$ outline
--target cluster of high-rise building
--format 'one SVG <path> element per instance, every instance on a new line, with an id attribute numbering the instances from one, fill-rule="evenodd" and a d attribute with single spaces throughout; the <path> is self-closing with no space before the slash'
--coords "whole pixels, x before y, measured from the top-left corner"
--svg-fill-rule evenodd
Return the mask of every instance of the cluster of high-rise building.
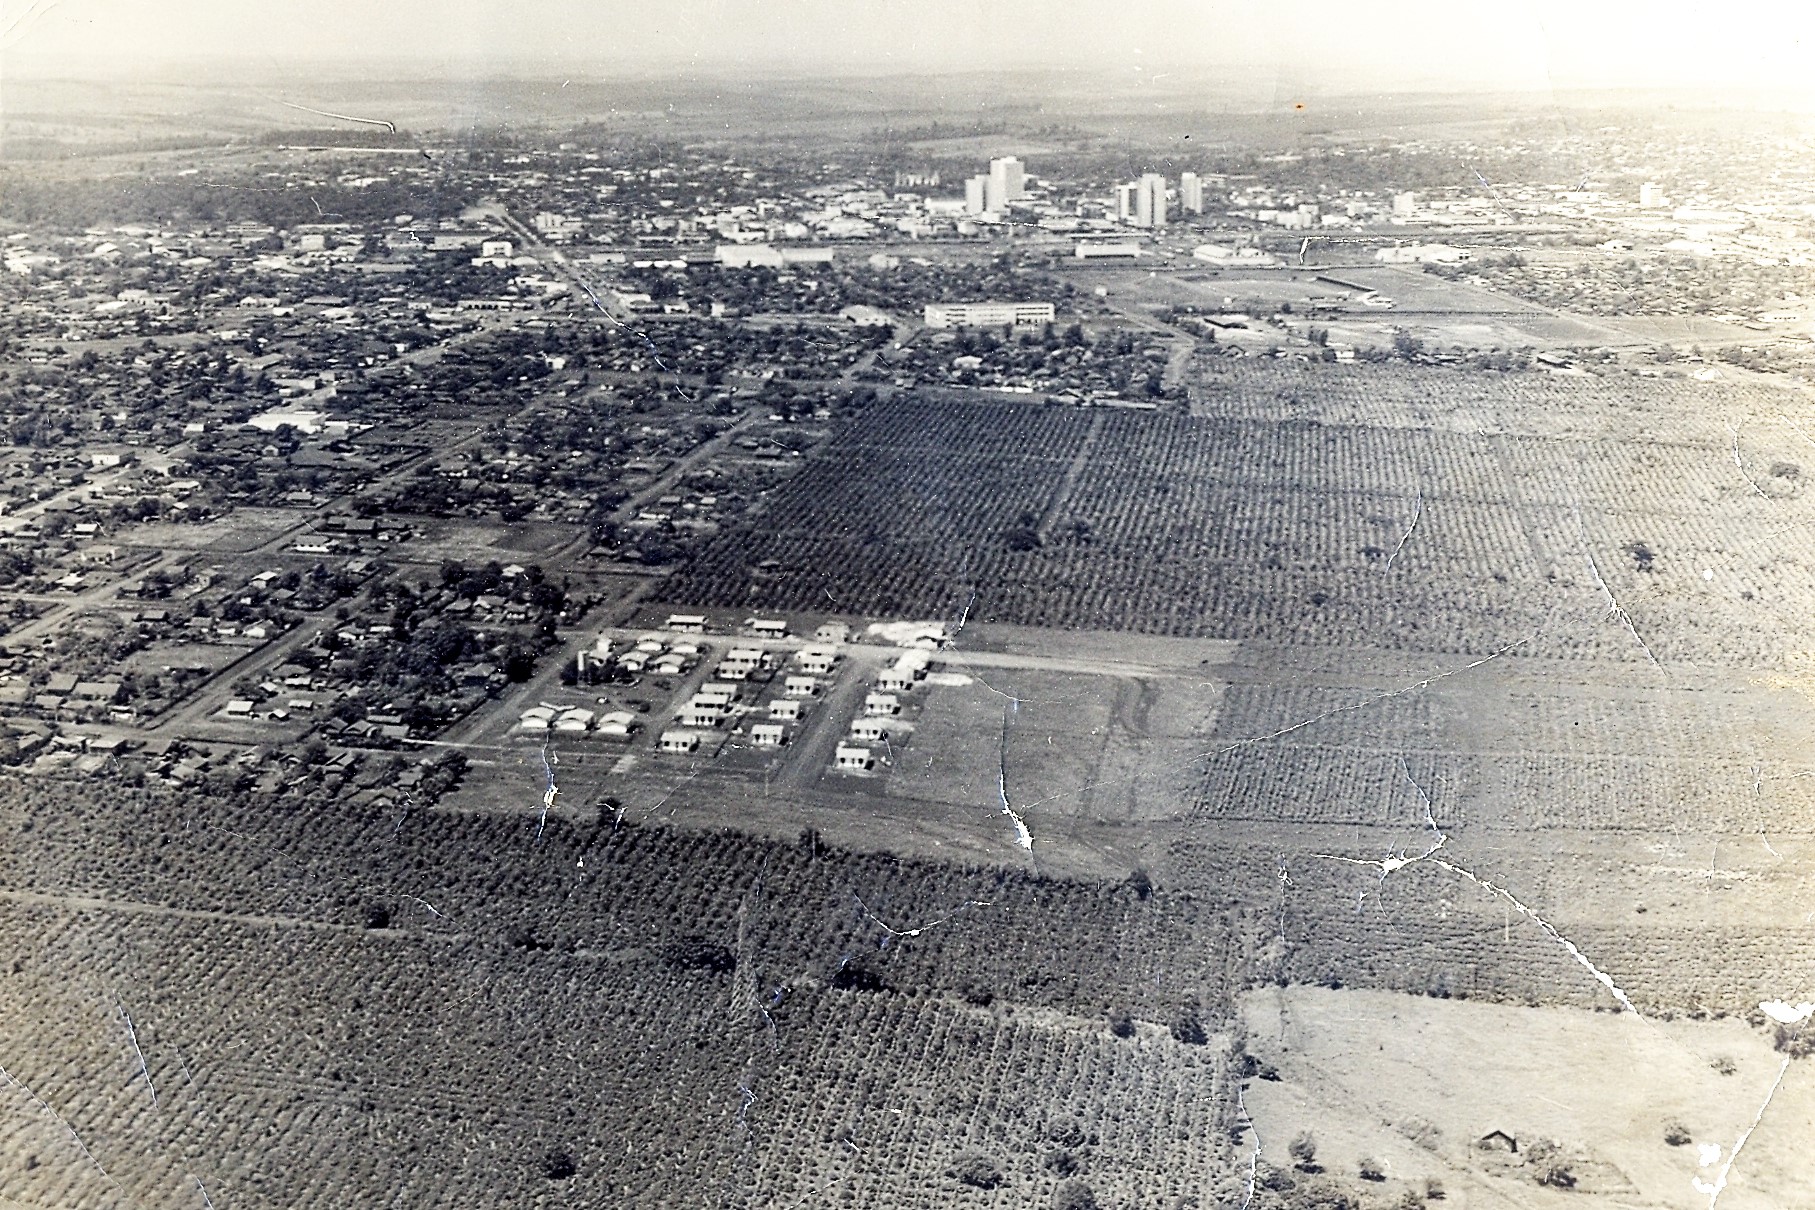
<path id="1" fill-rule="evenodd" d="M 1135 181 L 1116 185 L 1114 196 L 1114 218 L 1123 224 L 1150 229 L 1163 228 L 1178 215 L 1198 215 L 1204 213 L 1205 179 L 1193 171 L 1180 174 L 1175 189 L 1164 174 L 1149 171 Z M 1013 156 L 991 159 L 987 172 L 969 177 L 965 182 L 963 209 L 966 214 L 999 218 L 1028 196 L 1026 166 Z"/>
<path id="2" fill-rule="evenodd" d="M 1165 175 L 1157 173 L 1145 173 L 1136 181 L 1118 185 L 1116 189 L 1116 218 L 1123 223 L 1146 228 L 1159 228 L 1167 225 L 1169 218 L 1169 204 L 1172 195 Z M 1197 173 L 1187 172 L 1180 175 L 1177 192 L 1178 209 L 1181 214 L 1202 214 L 1204 206 L 1203 180 Z"/>
<path id="3" fill-rule="evenodd" d="M 1003 215 L 1011 204 L 1022 199 L 1027 193 L 1025 167 L 1017 157 L 1003 157 L 991 160 L 987 173 L 969 178 L 966 182 L 965 208 L 968 213 Z"/>

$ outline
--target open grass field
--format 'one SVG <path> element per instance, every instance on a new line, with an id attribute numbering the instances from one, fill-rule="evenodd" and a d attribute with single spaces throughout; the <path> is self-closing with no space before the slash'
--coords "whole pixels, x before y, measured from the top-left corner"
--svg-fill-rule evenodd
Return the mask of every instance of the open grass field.
<path id="1" fill-rule="evenodd" d="M 1302 1131 L 1314 1135 L 1317 1164 L 1333 1173 L 1355 1174 L 1359 1160 L 1371 1156 L 1383 1169 L 1382 1191 L 1424 1190 L 1426 1179 L 1438 1179 L 1451 1206 L 1543 1209 L 1581 1204 L 1588 1193 L 1609 1204 L 1702 1210 L 1710 1200 L 1693 1182 L 1714 1183 L 1742 1135 L 1747 1139 L 1718 1202 L 1722 1207 L 1768 1209 L 1815 1199 L 1815 1181 L 1806 1162 L 1806 1134 L 1815 1122 L 1815 1088 L 1806 1064 L 1793 1064 L 1755 1131 L 1747 1135 L 1780 1072 L 1782 1060 L 1759 1030 L 1737 1019 L 1644 1023 L 1628 1014 L 1609 1016 L 1561 1008 L 1527 1009 L 1363 991 L 1297 987 L 1256 990 L 1242 1001 L 1250 1053 L 1278 1067 L 1280 1080 L 1250 1082 L 1244 1097 L 1265 1162 L 1290 1170 L 1287 1144 Z M 1530 1154 L 1545 1138 L 1561 1145 L 1578 1183 L 1572 1190 L 1541 1186 Z M 1496 1130 L 1518 1141 L 1519 1154 L 1481 1148 L 1478 1142 Z M 1668 1126 L 1681 1125 L 1688 1139 L 1673 1146 L 1664 1140 Z M 1704 1166 L 1702 1147 L 1716 1148 L 1717 1159 Z"/>

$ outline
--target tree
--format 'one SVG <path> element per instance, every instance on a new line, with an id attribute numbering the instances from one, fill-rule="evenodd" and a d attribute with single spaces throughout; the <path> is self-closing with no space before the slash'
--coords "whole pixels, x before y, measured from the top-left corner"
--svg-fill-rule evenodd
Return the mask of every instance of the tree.
<path id="1" fill-rule="evenodd" d="M 1385 1172 L 1383 1166 L 1374 1157 L 1363 1157 L 1358 1160 L 1358 1172 L 1362 1179 L 1372 1182 L 1385 1181 Z"/>
<path id="2" fill-rule="evenodd" d="M 1201 1021 L 1198 1007 L 1194 1002 L 1181 1007 L 1170 1026 L 1171 1035 L 1178 1041 L 1190 1045 L 1204 1045 L 1208 1040 L 1208 1035 Z"/>
<path id="3" fill-rule="evenodd" d="M 982 1189 L 994 1189 L 1002 1184 L 1004 1177 L 1001 1167 L 994 1159 L 981 1153 L 968 1153 L 958 1157 L 947 1171 L 947 1175 L 970 1187 Z"/>
<path id="4" fill-rule="evenodd" d="M 1090 1185 L 1080 1180 L 1066 1180 L 1055 1192 L 1053 1202 L 1053 1210 L 1097 1210 L 1099 1204 Z"/>
<path id="5" fill-rule="evenodd" d="M 1026 552 L 1039 548 L 1042 544 L 1037 530 L 1031 526 L 1023 524 L 1015 527 L 1008 532 L 1006 540 L 1009 550 L 1017 552 Z"/>
<path id="6" fill-rule="evenodd" d="M 1288 1152 L 1297 1168 L 1308 1171 L 1314 1168 L 1317 1148 L 1314 1137 L 1309 1131 L 1300 1133 L 1292 1139 L 1288 1147 Z"/>

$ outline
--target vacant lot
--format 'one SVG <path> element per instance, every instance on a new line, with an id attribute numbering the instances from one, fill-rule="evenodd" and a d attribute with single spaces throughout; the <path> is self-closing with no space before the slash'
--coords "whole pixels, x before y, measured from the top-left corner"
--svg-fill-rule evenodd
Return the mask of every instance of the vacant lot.
<path id="1" fill-rule="evenodd" d="M 1314 1135 L 1319 1166 L 1350 1176 L 1364 1156 L 1378 1161 L 1389 1187 L 1423 1188 L 1427 1177 L 1442 1181 L 1450 1204 L 1471 1207 L 1560 1207 L 1579 1203 L 1583 1192 L 1603 1193 L 1613 1203 L 1702 1210 L 1710 1200 L 1692 1181 L 1714 1182 L 1778 1079 L 1782 1060 L 1761 1032 L 1738 1020 L 1656 1023 L 1560 1008 L 1516 1008 L 1367 991 L 1296 988 L 1257 990 L 1242 1003 L 1251 1053 L 1277 1067 L 1281 1079 L 1251 1082 L 1244 1097 L 1266 1162 L 1290 1169 L 1286 1146 L 1301 1131 Z M 1805 1147 L 1815 1108 L 1815 1083 L 1807 1060 L 1791 1064 L 1776 1096 L 1734 1164 L 1720 1206 L 1764 1209 L 1806 1203 L 1815 1193 Z M 1542 1187 L 1530 1155 L 1543 1139 L 1557 1143 L 1578 1184 L 1573 1191 Z M 1481 1148 L 1478 1141 L 1498 1130 L 1519 1143 L 1518 1154 Z M 1681 1125 L 1688 1140 L 1673 1147 L 1664 1140 L 1669 1126 Z M 1718 1159 L 1704 1167 L 1702 1147 L 1718 1148 Z"/>
<path id="2" fill-rule="evenodd" d="M 473 567 L 494 560 L 504 563 L 534 563 L 575 539 L 579 532 L 575 526 L 527 522 L 514 523 L 416 518 L 409 523 L 416 532 L 409 542 L 394 549 L 392 557 L 419 563 L 438 563 L 454 559 Z"/>

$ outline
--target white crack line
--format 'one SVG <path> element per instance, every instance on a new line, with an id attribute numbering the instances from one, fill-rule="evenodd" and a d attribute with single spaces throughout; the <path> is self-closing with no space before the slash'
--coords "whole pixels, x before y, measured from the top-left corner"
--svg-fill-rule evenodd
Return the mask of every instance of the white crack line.
<path id="1" fill-rule="evenodd" d="M 1261 1143 L 1257 1128 L 1245 1105 L 1243 1090 L 1237 1085 L 1237 1098 L 1238 1108 L 1254 1137 L 1254 1146 L 1249 1158 L 1250 1161 L 1247 1188 L 1240 1210 L 1247 1210 L 1254 1198 L 1258 1183 L 1258 1164 L 1261 1154 Z"/>
<path id="2" fill-rule="evenodd" d="M 1424 501 L 1421 491 L 1417 498 L 1413 515 L 1394 549 L 1389 555 L 1385 562 L 1384 569 L 1390 569 L 1394 561 L 1403 550 L 1421 517 Z"/>
<path id="3" fill-rule="evenodd" d="M 1616 618 L 1626 627 L 1652 664 L 1662 671 L 1662 666 L 1650 647 L 1636 629 L 1629 613 L 1619 604 L 1600 571 L 1590 549 L 1588 537 L 1579 506 L 1572 506 L 1582 543 L 1582 552 L 1595 582 L 1600 589 L 1607 603 L 1606 617 Z"/>
<path id="4" fill-rule="evenodd" d="M 1423 799 L 1427 822 L 1439 839 L 1421 854 L 1408 856 L 1401 850 L 1393 856 L 1377 860 L 1316 853 L 1317 858 L 1343 863 L 1367 866 L 1381 870 L 1380 879 L 1383 884 L 1388 875 L 1417 862 L 1426 860 L 1500 897 L 1540 927 L 1610 992 L 1619 1003 L 1641 1021 L 1646 1020 L 1628 996 L 1611 977 L 1594 965 L 1580 949 L 1552 925 L 1505 888 L 1462 867 L 1436 856 L 1449 839 L 1435 824 L 1429 797 L 1410 775 L 1401 759 L 1401 772 Z"/>
<path id="5" fill-rule="evenodd" d="M 854 890 L 852 896 L 865 917 L 882 929 L 890 936 L 900 938 L 916 937 L 929 930 L 952 920 L 972 908 L 994 906 L 993 901 L 966 900 L 954 910 L 937 919 L 909 929 L 898 929 L 892 926 L 875 914 Z"/>
<path id="6" fill-rule="evenodd" d="M 140 1063 L 140 1073 L 143 1077 L 151 1096 L 155 1108 L 160 1107 L 154 1083 L 148 1069 L 148 1064 L 139 1042 L 134 1024 L 123 1002 L 116 995 L 115 1000 L 116 1011 L 124 1025 L 128 1039 Z"/>
<path id="7" fill-rule="evenodd" d="M 1740 1135 L 1713 1183 L 1694 1178 L 1693 1184 L 1697 1191 L 1709 1195 L 1709 1210 L 1715 1210 L 1721 1195 L 1727 1185 L 1729 1175 L 1742 1149 L 1759 1125 L 1782 1084 L 1792 1061 L 1792 1056 L 1786 1055 L 1774 1080 L 1753 1120 Z"/>
<path id="8" fill-rule="evenodd" d="M 58 1112 L 21 1080 L 0 1066 L 0 1077 L 24 1091 L 31 1100 L 46 1112 L 66 1131 L 87 1160 L 105 1179 L 117 1189 L 122 1189 L 119 1184 L 96 1158 L 78 1133 Z"/>
<path id="9" fill-rule="evenodd" d="M 1018 700 L 1011 697 L 1005 707 L 1000 749 L 998 786 L 1002 812 L 1011 820 L 1014 826 L 1019 846 L 1031 854 L 1033 850 L 1034 839 L 1021 816 L 1016 812 L 1011 804 L 1007 789 L 1007 756 L 1009 729 L 1019 704 Z"/>
<path id="10" fill-rule="evenodd" d="M 1746 469 L 1739 448 L 1739 427 L 1728 423 L 1727 427 L 1731 438 L 1731 452 L 1734 464 L 1753 491 L 1762 499 L 1770 500 L 1769 496 L 1761 489 Z"/>
<path id="11" fill-rule="evenodd" d="M 1614 996 L 1619 1003 L 1642 1021 L 1647 1020 L 1630 999 L 1607 974 L 1594 965 L 1578 947 L 1553 926 L 1504 888 L 1461 867 L 1439 858 L 1432 858 L 1433 863 L 1462 877 L 1501 897 L 1514 908 L 1533 921 L 1564 948 L 1585 969 Z"/>
<path id="12" fill-rule="evenodd" d="M 558 753 L 551 762 L 548 746 L 545 741 L 540 751 L 547 781 L 541 812 L 535 836 L 538 840 L 542 837 L 548 817 L 559 792 L 555 777 L 553 765 L 558 763 Z"/>

